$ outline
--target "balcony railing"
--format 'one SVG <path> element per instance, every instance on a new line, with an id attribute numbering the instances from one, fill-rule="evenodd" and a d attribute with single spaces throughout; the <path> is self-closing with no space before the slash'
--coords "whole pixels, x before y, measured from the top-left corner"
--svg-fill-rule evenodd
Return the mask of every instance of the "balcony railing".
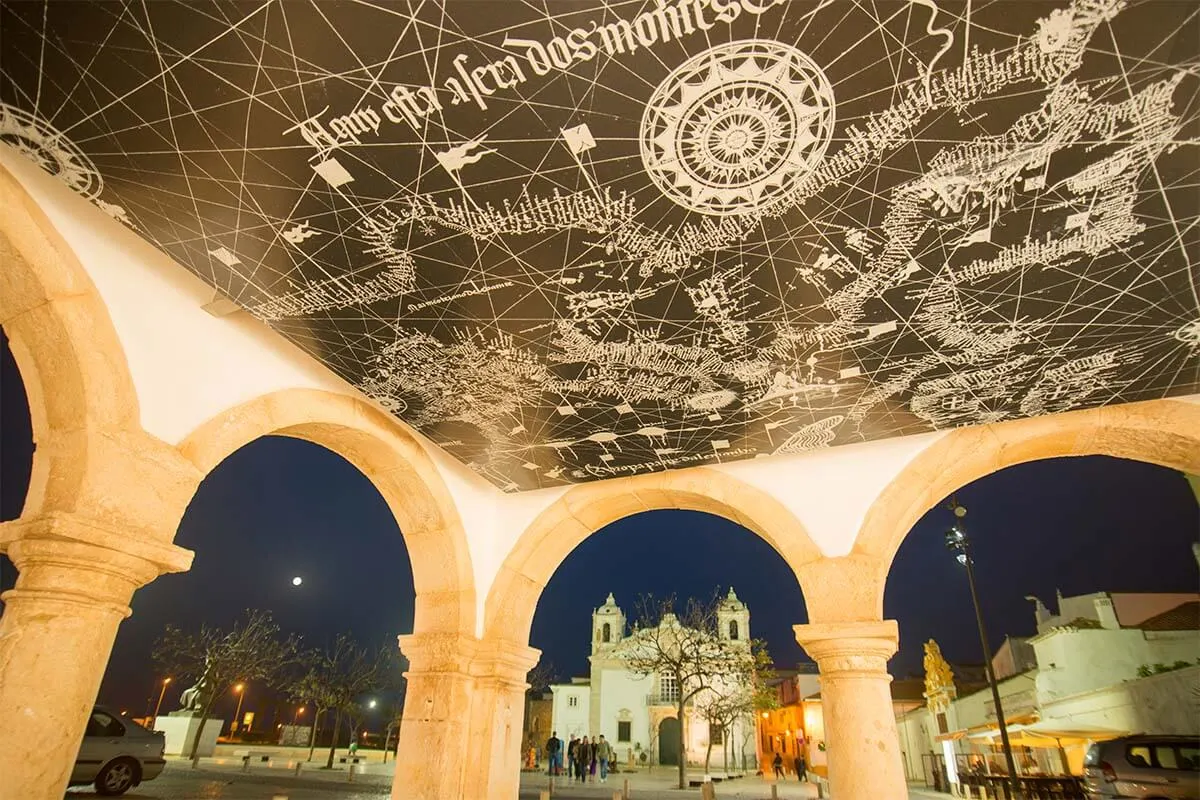
<path id="1" fill-rule="evenodd" d="M 679 698 L 678 693 L 659 693 L 646 696 L 646 706 L 662 706 L 677 707 Z"/>

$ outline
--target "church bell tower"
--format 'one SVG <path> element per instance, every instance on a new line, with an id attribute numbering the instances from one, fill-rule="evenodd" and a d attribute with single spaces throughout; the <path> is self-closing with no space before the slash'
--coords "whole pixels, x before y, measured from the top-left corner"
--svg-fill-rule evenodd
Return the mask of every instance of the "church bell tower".
<path id="1" fill-rule="evenodd" d="M 616 605 L 613 595 L 609 593 L 605 603 L 593 613 L 593 628 L 592 647 L 591 651 L 593 655 L 610 649 L 623 638 L 625 627 L 625 617 L 620 607 Z"/>
<path id="2" fill-rule="evenodd" d="M 721 640 L 741 642 L 748 644 L 750 640 L 750 615 L 747 606 L 739 600 L 732 586 L 727 596 L 722 600 L 718 609 L 718 624 Z"/>

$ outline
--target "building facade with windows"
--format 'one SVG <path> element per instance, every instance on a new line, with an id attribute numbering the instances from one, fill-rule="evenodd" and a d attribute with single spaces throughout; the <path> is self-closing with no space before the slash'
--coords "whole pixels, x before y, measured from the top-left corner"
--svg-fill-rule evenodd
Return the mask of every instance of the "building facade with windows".
<path id="1" fill-rule="evenodd" d="M 1099 592 L 1071 597 L 1057 596 L 1057 614 L 1035 598 L 1036 635 L 1025 639 L 1009 639 L 992 660 L 1017 768 L 1024 774 L 1081 774 L 1088 744 L 1137 733 L 1200 735 L 1200 719 L 1195 712 L 1195 700 L 1200 694 L 1200 594 Z M 910 778 L 930 780 L 931 765 L 953 762 L 944 779 L 957 783 L 957 770 L 967 764 L 991 771 L 1002 769 L 997 714 L 990 690 L 985 687 L 953 697 L 941 715 L 924 707 L 896 714 L 906 771 Z"/>
<path id="2" fill-rule="evenodd" d="M 639 631 L 628 631 L 626 616 L 610 593 L 604 605 L 594 611 L 589 676 L 549 687 L 553 695 L 552 727 L 565 742 L 572 736 L 593 738 L 602 734 L 613 746 L 620 764 L 677 764 L 679 759 L 677 705 L 681 690 L 673 676 L 660 674 L 644 675 L 630 669 L 625 655 L 637 645 Z M 688 763 L 703 764 L 711 741 L 711 763 L 716 770 L 724 764 L 727 753 L 730 766 L 755 763 L 755 727 L 750 717 L 726 730 L 710 727 L 692 702 L 685 714 L 685 757 Z M 731 588 L 717 611 L 719 635 L 723 640 L 750 643 L 750 611 Z M 664 616 L 660 626 L 681 624 L 672 614 Z"/>

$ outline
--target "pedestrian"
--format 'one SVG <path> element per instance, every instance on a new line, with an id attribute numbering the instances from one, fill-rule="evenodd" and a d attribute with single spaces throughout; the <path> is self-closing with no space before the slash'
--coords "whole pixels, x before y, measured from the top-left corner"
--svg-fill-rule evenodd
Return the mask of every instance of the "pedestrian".
<path id="1" fill-rule="evenodd" d="M 575 735 L 571 733 L 569 744 L 567 750 L 567 764 L 568 778 L 570 779 L 576 776 L 576 760 L 579 742 Z"/>
<path id="2" fill-rule="evenodd" d="M 590 763 L 592 757 L 590 744 L 587 736 L 583 736 L 576 749 L 576 774 L 580 782 L 586 782 Z"/>
<path id="3" fill-rule="evenodd" d="M 776 752 L 773 762 L 775 776 L 777 780 L 782 780 L 784 777 L 783 761 L 782 756 Z"/>
<path id="4" fill-rule="evenodd" d="M 798 779 L 801 781 L 807 781 L 807 775 L 806 762 L 804 756 L 799 753 L 795 758 L 795 767 Z"/>
<path id="5" fill-rule="evenodd" d="M 607 780 L 609 763 L 612 759 L 613 753 L 611 745 L 606 741 L 605 736 L 601 733 L 597 747 L 597 759 L 599 763 L 599 774 L 601 783 L 605 783 Z"/>
<path id="6" fill-rule="evenodd" d="M 557 737 L 556 731 L 553 731 L 551 737 L 547 740 L 545 748 L 548 756 L 548 775 L 555 776 L 559 774 L 561 763 L 561 742 Z"/>

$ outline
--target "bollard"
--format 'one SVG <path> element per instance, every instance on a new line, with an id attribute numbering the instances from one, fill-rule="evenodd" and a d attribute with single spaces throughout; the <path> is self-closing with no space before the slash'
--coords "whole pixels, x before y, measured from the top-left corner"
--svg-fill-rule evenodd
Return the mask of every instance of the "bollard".
<path id="1" fill-rule="evenodd" d="M 771 800 L 778 800 L 778 796 L 777 785 L 776 783 L 771 783 Z"/>
<path id="2" fill-rule="evenodd" d="M 348 783 L 354 783 L 354 777 L 355 765 L 352 760 L 349 765 L 348 776 Z"/>
<path id="3" fill-rule="evenodd" d="M 630 782 L 627 777 L 623 782 L 622 796 L 623 794 L 622 800 L 631 800 Z"/>
<path id="4" fill-rule="evenodd" d="M 294 774 L 297 778 L 300 774 L 303 766 L 303 762 L 298 761 L 296 764 Z"/>

